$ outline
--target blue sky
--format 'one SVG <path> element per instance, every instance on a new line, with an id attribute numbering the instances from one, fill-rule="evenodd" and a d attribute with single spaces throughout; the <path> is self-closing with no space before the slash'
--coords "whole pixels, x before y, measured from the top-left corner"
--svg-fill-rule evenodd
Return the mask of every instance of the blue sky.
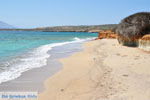
<path id="1" fill-rule="evenodd" d="M 150 0 L 1 0 L 0 3 L 0 21 L 2 21 L 8 23 L 17 27 L 26 28 L 42 27 L 49 26 L 53 26 L 72 25 L 89 25 L 110 24 L 115 24 L 120 22 L 120 20 L 129 15 L 137 12 L 146 11 L 150 11 Z"/>

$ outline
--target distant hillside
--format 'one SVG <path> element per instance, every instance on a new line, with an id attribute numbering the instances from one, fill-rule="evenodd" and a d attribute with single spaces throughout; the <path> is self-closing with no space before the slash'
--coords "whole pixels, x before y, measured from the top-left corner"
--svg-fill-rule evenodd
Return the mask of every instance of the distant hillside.
<path id="1" fill-rule="evenodd" d="M 64 32 L 68 32 L 66 31 L 73 32 L 97 32 L 103 30 L 110 30 L 108 29 L 114 30 L 117 26 L 117 24 L 108 24 L 104 25 L 91 25 L 87 26 L 87 25 L 73 26 L 61 26 L 49 27 L 37 28 L 34 30 L 47 31 L 51 31 L 54 32 L 52 31 Z"/>
<path id="2" fill-rule="evenodd" d="M 12 29 L 16 27 L 12 27 L 14 26 L 8 24 L 1 21 L 0 22 L 0 29 Z"/>
<path id="3" fill-rule="evenodd" d="M 115 30 L 118 24 L 107 24 L 105 25 L 88 25 L 90 26 L 86 25 L 74 26 L 62 26 L 48 27 L 39 28 L 29 29 L 0 29 L 0 30 L 4 30 L 17 31 L 21 30 L 22 31 L 36 31 L 51 32 L 99 32 L 105 30 Z"/>

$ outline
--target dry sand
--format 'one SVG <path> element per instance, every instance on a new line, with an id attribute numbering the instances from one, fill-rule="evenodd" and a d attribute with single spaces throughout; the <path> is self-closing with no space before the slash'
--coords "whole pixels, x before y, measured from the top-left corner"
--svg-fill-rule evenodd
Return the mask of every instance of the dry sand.
<path id="1" fill-rule="evenodd" d="M 117 40 L 114 39 L 110 40 L 105 39 L 101 40 L 98 40 L 89 42 L 84 44 L 84 51 L 75 54 L 70 57 L 62 59 L 61 60 L 62 63 L 64 68 L 58 72 L 56 74 L 45 81 L 45 91 L 39 94 L 39 100 L 150 100 L 150 53 L 144 52 L 141 50 L 137 48 L 133 48 L 122 46 L 118 44 Z"/>

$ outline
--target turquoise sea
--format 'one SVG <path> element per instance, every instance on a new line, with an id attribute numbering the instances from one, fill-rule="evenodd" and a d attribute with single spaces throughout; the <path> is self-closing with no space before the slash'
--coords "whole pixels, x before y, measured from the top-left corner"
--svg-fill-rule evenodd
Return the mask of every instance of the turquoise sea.
<path id="1" fill-rule="evenodd" d="M 0 83 L 8 81 L 16 78 L 20 76 L 22 72 L 29 70 L 33 68 L 37 68 L 46 65 L 47 61 L 47 58 L 50 57 L 50 54 L 48 54 L 48 51 L 52 49 L 53 49 L 53 47 L 80 42 L 84 42 L 92 39 L 96 37 L 97 37 L 97 33 L 79 32 L 48 32 L 28 31 L 0 31 Z"/>

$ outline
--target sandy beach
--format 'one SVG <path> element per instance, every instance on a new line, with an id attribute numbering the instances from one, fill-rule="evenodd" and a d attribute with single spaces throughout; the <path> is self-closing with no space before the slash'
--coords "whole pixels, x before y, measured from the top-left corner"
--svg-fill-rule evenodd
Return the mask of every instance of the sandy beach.
<path id="1" fill-rule="evenodd" d="M 44 84 L 45 86 L 45 90 L 39 94 L 39 100 L 149 100 L 150 98 L 150 53 L 146 52 L 143 51 L 137 48 L 127 47 L 119 45 L 117 40 L 115 39 L 102 39 L 104 40 L 100 40 L 92 41 L 88 42 L 83 45 L 84 50 L 81 52 L 74 54 L 71 56 L 60 60 L 63 65 L 63 68 L 58 72 L 54 75 L 46 80 Z"/>
<path id="2" fill-rule="evenodd" d="M 59 61 L 59 59 L 67 57 L 72 55 L 73 54 L 82 50 L 81 45 L 82 47 L 82 43 L 72 43 L 74 44 L 69 44 L 56 47 L 55 46 L 52 50 L 48 51 L 48 54 L 52 55 L 47 59 L 47 63 L 46 65 L 39 68 L 35 68 L 28 71 L 23 72 L 21 76 L 13 80 L 8 81 L 1 84 L 0 85 L 0 92 L 4 92 L 3 91 L 7 92 L 11 91 L 18 92 L 39 92 L 43 91 L 44 87 L 43 82 L 48 78 L 53 75 L 62 68 L 62 64 Z"/>

